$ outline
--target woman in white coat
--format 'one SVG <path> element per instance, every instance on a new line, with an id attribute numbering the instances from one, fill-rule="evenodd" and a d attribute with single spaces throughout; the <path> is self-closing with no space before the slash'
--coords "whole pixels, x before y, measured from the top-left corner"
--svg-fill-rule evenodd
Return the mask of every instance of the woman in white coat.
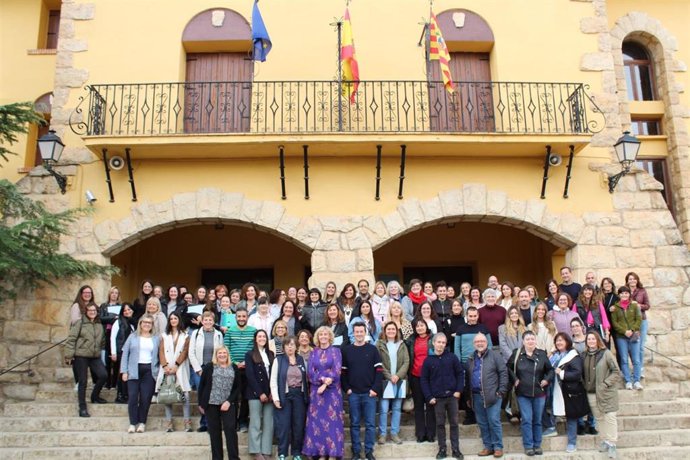
<path id="1" fill-rule="evenodd" d="M 189 344 L 189 338 L 184 328 L 184 324 L 177 312 L 172 312 L 169 316 L 165 333 L 162 334 L 159 349 L 160 370 L 158 376 L 156 386 L 156 392 L 158 392 L 166 377 L 175 376 L 177 385 L 181 387 L 184 394 L 183 411 L 185 432 L 192 432 L 191 426 L 189 393 L 191 389 L 190 382 L 190 370 L 188 358 Z M 172 411 L 172 404 L 165 405 L 166 427 L 167 432 L 173 432 Z"/>
<path id="2" fill-rule="evenodd" d="M 210 311 L 205 311 L 202 315 L 201 328 L 197 329 L 190 333 L 189 360 L 192 370 L 192 385 L 198 390 L 200 383 L 202 371 L 202 367 L 212 361 L 214 354 L 214 350 L 223 346 L 223 334 L 218 330 L 214 328 L 215 318 L 214 313 Z M 203 432 L 207 431 L 207 422 L 205 414 L 202 413 L 198 431 Z M 223 299 L 230 299 L 224 296 Z"/>

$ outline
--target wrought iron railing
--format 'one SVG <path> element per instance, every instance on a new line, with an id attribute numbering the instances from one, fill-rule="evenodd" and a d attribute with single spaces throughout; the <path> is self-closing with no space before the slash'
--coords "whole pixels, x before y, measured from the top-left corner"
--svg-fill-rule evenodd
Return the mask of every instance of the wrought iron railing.
<path id="1" fill-rule="evenodd" d="M 498 82 L 457 82 L 455 91 L 451 93 L 444 89 L 442 82 L 414 81 L 360 81 L 358 90 L 351 100 L 342 93 L 342 84 L 336 81 L 256 81 L 252 82 L 214 82 L 146 83 L 89 85 L 70 121 L 73 130 L 78 134 L 93 136 L 152 136 L 211 133 L 424 133 L 582 134 L 596 132 L 603 123 L 603 116 L 586 90 L 586 86 L 578 83 Z M 601 115 L 601 122 L 594 119 L 594 114 Z"/>

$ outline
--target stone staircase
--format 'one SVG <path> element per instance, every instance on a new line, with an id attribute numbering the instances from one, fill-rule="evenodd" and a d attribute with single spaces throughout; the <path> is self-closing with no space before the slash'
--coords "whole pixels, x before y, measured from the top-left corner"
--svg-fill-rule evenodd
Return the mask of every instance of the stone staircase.
<path id="1" fill-rule="evenodd" d="M 210 451 L 207 433 L 182 433 L 181 407 L 176 407 L 175 433 L 164 433 L 163 406 L 152 405 L 146 434 L 127 434 L 127 406 L 122 404 L 88 405 L 92 418 L 78 418 L 70 369 L 57 369 L 55 383 L 41 383 L 34 402 L 5 402 L 0 429 L 0 459 L 40 459 L 63 458 L 110 459 L 119 457 L 128 459 L 210 458 Z M 621 390 L 621 408 L 619 414 L 619 459 L 690 459 L 690 382 L 675 383 L 650 383 L 642 392 Z M 437 444 L 415 442 L 412 415 L 403 414 L 401 436 L 405 442 L 401 445 L 387 444 L 374 448 L 378 459 L 435 459 Z M 599 440 L 596 436 L 578 436 L 578 451 L 574 454 L 565 454 L 565 434 L 544 439 L 545 458 L 555 459 L 604 459 L 605 455 L 596 450 Z M 482 448 L 477 426 L 461 426 L 460 447 L 467 459 L 477 458 L 476 453 Z M 504 422 L 505 459 L 524 458 L 519 429 Z M 239 434 L 240 455 L 248 460 L 246 434 Z M 106 390 L 101 394 L 110 401 L 114 400 L 114 390 Z M 193 421 L 196 429 L 199 417 L 195 414 Z M 558 432 L 564 433 L 562 425 Z"/>

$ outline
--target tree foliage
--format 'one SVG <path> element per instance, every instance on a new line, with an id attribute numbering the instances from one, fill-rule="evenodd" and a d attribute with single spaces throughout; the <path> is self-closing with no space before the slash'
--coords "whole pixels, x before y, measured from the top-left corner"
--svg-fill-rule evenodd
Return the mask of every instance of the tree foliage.
<path id="1" fill-rule="evenodd" d="M 16 155 L 16 153 L 10 151 L 3 144 L 11 145 L 17 142 L 17 135 L 28 132 L 28 123 L 44 125 L 46 122 L 40 114 L 34 111 L 32 102 L 21 102 L 0 106 L 0 156 L 4 161 L 8 161 L 8 155 Z M 0 161 L 0 168 L 2 164 Z"/>
<path id="2" fill-rule="evenodd" d="M 117 270 L 111 266 L 103 266 L 93 262 L 78 260 L 69 255 L 59 252 L 60 236 L 68 234 L 70 225 L 90 210 L 84 209 L 73 209 L 56 213 L 49 212 L 41 202 L 34 201 L 19 192 L 16 186 L 7 180 L 0 180 L 0 281 L 0 302 L 16 297 L 18 292 L 34 289 L 44 283 L 55 286 L 55 281 L 62 279 L 84 279 L 96 276 L 111 274 Z"/>

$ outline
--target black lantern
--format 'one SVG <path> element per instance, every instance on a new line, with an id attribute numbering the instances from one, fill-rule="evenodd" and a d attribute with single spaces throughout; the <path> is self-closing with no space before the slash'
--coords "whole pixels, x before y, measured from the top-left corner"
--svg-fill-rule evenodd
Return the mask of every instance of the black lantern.
<path id="1" fill-rule="evenodd" d="M 612 194 L 619 180 L 630 171 L 632 165 L 636 160 L 640 147 L 641 142 L 635 137 L 631 135 L 629 131 L 625 131 L 622 137 L 618 139 L 618 140 L 614 146 L 615 151 L 622 168 L 621 172 L 608 178 L 609 188 L 609 192 Z"/>
<path id="2" fill-rule="evenodd" d="M 41 137 L 38 141 L 39 150 L 42 158 L 44 167 L 56 180 L 60 189 L 62 194 L 66 193 L 67 180 L 65 176 L 60 174 L 53 169 L 53 167 L 59 160 L 65 145 L 57 135 L 54 130 L 50 130 L 48 133 Z"/>

